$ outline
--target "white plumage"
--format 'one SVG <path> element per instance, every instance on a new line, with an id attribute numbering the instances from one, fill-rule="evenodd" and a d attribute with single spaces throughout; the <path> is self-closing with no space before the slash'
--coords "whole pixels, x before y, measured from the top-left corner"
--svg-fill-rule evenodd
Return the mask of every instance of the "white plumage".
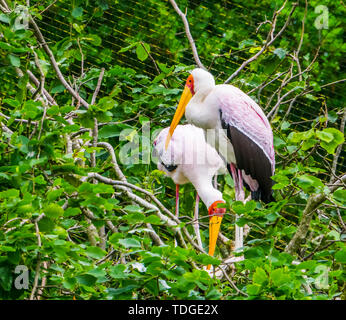
<path id="1" fill-rule="evenodd" d="M 182 185 L 191 182 L 205 205 L 209 208 L 216 200 L 222 200 L 222 193 L 214 187 L 212 181 L 213 177 L 224 169 L 224 163 L 214 148 L 207 144 L 205 138 L 203 130 L 192 125 L 179 125 L 176 129 L 170 143 L 169 147 L 165 151 L 165 143 L 169 128 L 163 129 L 154 142 L 154 150 L 159 159 L 158 168 L 171 177 L 175 184 Z M 174 166 L 178 166 L 172 171 L 167 170 L 175 167 Z"/>

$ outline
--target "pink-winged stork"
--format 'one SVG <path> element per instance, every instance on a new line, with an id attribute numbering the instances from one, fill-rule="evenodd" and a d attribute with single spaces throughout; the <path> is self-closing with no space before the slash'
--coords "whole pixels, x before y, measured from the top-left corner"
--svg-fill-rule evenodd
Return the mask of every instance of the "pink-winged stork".
<path id="1" fill-rule="evenodd" d="M 165 146 L 167 148 L 178 124 L 184 113 L 188 122 L 198 127 L 206 130 L 207 136 L 210 129 L 214 130 L 216 150 L 226 162 L 228 170 L 232 176 L 235 186 L 236 200 L 244 201 L 244 186 L 251 191 L 252 200 L 261 200 L 266 203 L 273 201 L 272 192 L 273 182 L 271 178 L 275 169 L 275 161 L 272 130 L 267 118 L 257 103 L 241 90 L 231 85 L 215 85 L 214 77 L 208 72 L 197 67 L 191 73 L 188 78 L 170 127 Z"/>
<path id="2" fill-rule="evenodd" d="M 154 142 L 154 153 L 158 158 L 158 169 L 165 172 L 173 180 L 176 185 L 176 213 L 178 216 L 179 200 L 179 186 L 191 182 L 196 190 L 197 195 L 194 222 L 195 230 L 197 235 L 198 217 L 198 204 L 197 200 L 199 196 L 208 209 L 208 213 L 211 218 L 209 221 L 209 255 L 213 256 L 220 227 L 222 218 L 226 210 L 225 208 L 217 208 L 217 203 L 224 203 L 221 192 L 216 189 L 213 185 L 212 180 L 219 170 L 224 169 L 224 163 L 214 148 L 206 143 L 203 130 L 192 125 L 179 125 L 175 127 L 175 132 L 168 147 L 165 149 L 165 142 L 169 133 L 169 128 L 163 129 Z M 200 239 L 198 244 L 202 247 Z"/>

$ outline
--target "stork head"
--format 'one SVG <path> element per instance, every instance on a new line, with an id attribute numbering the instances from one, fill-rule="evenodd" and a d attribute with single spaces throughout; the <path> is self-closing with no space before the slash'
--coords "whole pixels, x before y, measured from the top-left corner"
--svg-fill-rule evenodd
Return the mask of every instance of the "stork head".
<path id="1" fill-rule="evenodd" d="M 213 76 L 207 71 L 200 68 L 196 68 L 191 72 L 186 81 L 184 90 L 182 94 L 177 108 L 171 124 L 169 132 L 167 136 L 165 147 L 167 149 L 168 146 L 173 133 L 184 113 L 187 105 L 193 96 L 200 91 L 211 88 L 215 86 L 215 81 Z"/>
<path id="2" fill-rule="evenodd" d="M 194 85 L 194 92 L 197 93 L 197 92 L 205 89 L 209 89 L 215 86 L 215 82 L 214 78 L 212 74 L 205 70 L 200 68 L 193 69 L 189 77 L 192 77 Z"/>

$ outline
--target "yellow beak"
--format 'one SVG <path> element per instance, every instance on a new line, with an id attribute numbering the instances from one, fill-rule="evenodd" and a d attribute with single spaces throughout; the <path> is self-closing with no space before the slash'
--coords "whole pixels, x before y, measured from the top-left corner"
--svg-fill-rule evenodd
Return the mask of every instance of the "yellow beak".
<path id="1" fill-rule="evenodd" d="M 212 216 L 209 221 L 209 250 L 208 254 L 211 256 L 213 256 L 215 251 L 216 245 L 217 240 L 221 224 L 222 220 L 223 217 L 218 215 L 214 215 L 216 216 Z M 208 271 L 212 265 L 208 265 L 207 268 Z"/>
<path id="2" fill-rule="evenodd" d="M 181 96 L 179 103 L 172 121 L 170 127 L 169 132 L 166 139 L 165 148 L 167 150 L 169 143 L 174 132 L 182 117 L 185 112 L 185 109 L 188 103 L 192 97 L 192 94 L 189 88 L 190 87 L 185 86 L 184 90 Z"/>

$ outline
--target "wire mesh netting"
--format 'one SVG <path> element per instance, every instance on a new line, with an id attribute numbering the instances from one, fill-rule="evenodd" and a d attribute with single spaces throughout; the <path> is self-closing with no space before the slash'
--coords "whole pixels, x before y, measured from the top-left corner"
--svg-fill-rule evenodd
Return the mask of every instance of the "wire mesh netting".
<path id="1" fill-rule="evenodd" d="M 180 18 L 175 12 L 168 1 L 142 1 L 128 0 L 112 2 L 102 14 L 97 14 L 92 2 L 88 2 L 83 8 L 91 18 L 86 24 L 91 33 L 96 34 L 101 40 L 101 44 L 97 48 L 97 52 L 85 58 L 84 63 L 84 68 L 110 68 L 117 65 L 135 70 L 139 74 L 144 74 L 153 79 L 158 75 L 154 60 L 169 66 L 180 64 L 195 65 Z M 234 35 L 231 30 L 238 30 L 240 22 L 244 33 L 244 40 L 256 36 L 256 27 L 266 18 L 262 15 L 266 11 L 262 4 L 258 3 L 258 11 L 233 1 L 188 1 L 188 6 L 193 14 L 189 20 L 192 34 L 195 38 L 197 47 L 202 53 L 201 58 L 205 66 L 209 67 L 220 84 L 231 74 L 249 57 L 247 52 L 242 51 L 239 40 L 243 35 Z M 305 96 L 297 100 L 288 116 L 290 122 L 304 128 L 310 128 L 311 123 L 324 107 L 323 101 L 328 104 L 328 111 L 339 112 L 342 108 L 343 82 L 322 89 L 319 93 L 320 99 L 312 100 Z M 53 46 L 67 38 L 74 36 L 76 31 L 71 20 L 71 8 L 65 8 L 54 3 L 42 15 L 43 17 L 39 24 L 48 43 Z M 134 51 L 118 52 L 134 41 L 141 41 L 149 44 L 152 58 L 143 62 L 138 59 Z M 261 92 L 261 99 L 267 100 L 272 93 L 280 86 L 282 80 L 278 79 Z M 80 74 L 81 64 L 77 61 L 69 71 L 71 76 Z M 345 152 L 339 158 L 339 170 L 346 171 L 344 162 Z M 250 91 L 246 84 L 236 79 L 234 84 L 246 91 Z M 122 102 L 129 100 L 129 96 L 123 93 L 117 97 Z M 213 54 L 206 54 L 212 51 L 212 46 L 220 48 Z M 173 26 L 174 21 L 175 32 L 168 32 Z M 234 52 L 230 52 L 230 48 L 239 48 Z M 288 105 L 279 112 L 285 113 Z M 138 78 L 138 86 L 144 86 Z M 249 68 L 243 72 L 252 72 Z M 255 87 L 256 74 L 253 78 Z M 185 44 L 182 51 L 181 43 Z M 32 5 L 39 2 L 32 1 Z M 108 93 L 101 90 L 101 94 Z M 183 79 L 186 74 L 181 74 Z M 226 52 L 230 54 L 225 57 Z"/>

